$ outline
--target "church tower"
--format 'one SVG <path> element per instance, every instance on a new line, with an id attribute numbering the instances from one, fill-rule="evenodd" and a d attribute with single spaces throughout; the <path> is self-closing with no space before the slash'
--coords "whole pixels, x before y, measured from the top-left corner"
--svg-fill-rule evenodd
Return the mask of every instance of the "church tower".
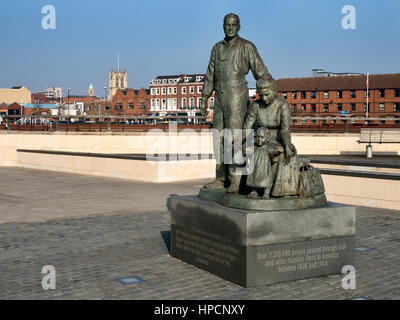
<path id="1" fill-rule="evenodd" d="M 92 83 L 91 83 L 88 90 L 88 95 L 92 97 L 94 96 L 94 88 Z"/>
<path id="2" fill-rule="evenodd" d="M 127 75 L 127 70 L 125 69 L 122 71 L 120 71 L 119 66 L 119 54 L 118 57 L 118 70 L 114 71 L 112 67 L 109 74 L 109 99 L 112 99 L 118 89 L 126 89 L 128 88 Z"/>

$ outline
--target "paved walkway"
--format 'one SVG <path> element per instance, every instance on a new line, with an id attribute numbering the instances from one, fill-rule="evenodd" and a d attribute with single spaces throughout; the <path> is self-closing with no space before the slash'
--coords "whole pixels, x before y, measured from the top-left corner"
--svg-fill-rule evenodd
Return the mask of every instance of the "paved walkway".
<path id="1" fill-rule="evenodd" d="M 170 225 L 170 216 L 165 207 L 165 201 L 169 194 L 195 194 L 204 181 L 193 181 L 169 184 L 153 184 L 16 168 L 1 167 L 0 175 L 0 299 L 346 299 L 360 297 L 371 299 L 400 299 L 400 212 L 396 211 L 358 207 L 356 245 L 373 249 L 368 251 L 356 251 L 356 290 L 344 290 L 341 285 L 342 275 L 334 275 L 246 289 L 171 257 L 168 252 L 167 244 Z M 41 286 L 42 278 L 41 270 L 44 265 L 53 265 L 56 270 L 56 290 L 45 291 Z M 146 281 L 135 284 L 125 285 L 118 282 L 114 278 L 137 276 Z"/>

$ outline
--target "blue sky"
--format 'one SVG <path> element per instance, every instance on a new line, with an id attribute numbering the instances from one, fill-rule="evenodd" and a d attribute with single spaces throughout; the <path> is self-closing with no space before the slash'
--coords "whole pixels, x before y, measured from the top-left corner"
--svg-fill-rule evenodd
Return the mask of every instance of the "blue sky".
<path id="1" fill-rule="evenodd" d="M 86 94 L 89 85 L 92 81 L 98 96 L 104 96 L 104 86 L 108 86 L 108 72 L 111 67 L 117 68 L 117 53 L 119 53 L 121 68 L 128 68 L 128 85 L 135 88 L 148 87 L 150 81 L 158 75 L 189 73 L 205 73 L 212 45 L 223 39 L 222 21 L 225 14 L 232 12 L 237 13 L 241 20 L 240 36 L 253 42 L 274 78 L 310 76 L 314 67 L 336 72 L 400 73 L 400 18 L 400 0 L 346 1 L 327 0 L 209 0 L 194 1 L 180 0 L 44 0 L 1 0 L 0 5 L 0 88 L 23 84 L 33 92 L 44 90 L 48 86 L 62 86 L 66 95 L 66 88 L 71 87 L 71 94 Z M 41 12 L 43 5 L 53 5 L 56 10 L 56 30 L 43 30 L 41 26 L 43 16 Z M 353 5 L 356 10 L 356 30 L 344 30 L 341 26 L 343 5 Z M 249 86 L 254 86 L 253 76 L 248 74 Z"/>

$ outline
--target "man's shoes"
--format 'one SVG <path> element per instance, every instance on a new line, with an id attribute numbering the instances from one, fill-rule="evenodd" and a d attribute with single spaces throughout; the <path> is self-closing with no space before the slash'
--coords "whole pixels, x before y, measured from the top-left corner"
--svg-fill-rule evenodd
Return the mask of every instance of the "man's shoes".
<path id="1" fill-rule="evenodd" d="M 227 188 L 226 193 L 237 193 L 239 190 L 239 185 L 238 185 L 231 183 L 231 185 Z"/>
<path id="2" fill-rule="evenodd" d="M 213 189 L 224 188 L 224 182 L 220 180 L 217 179 L 212 182 L 206 184 L 202 187 L 209 189 Z"/>
<path id="3" fill-rule="evenodd" d="M 254 190 L 255 191 L 253 191 L 246 197 L 251 198 L 259 198 L 258 192 Z"/>

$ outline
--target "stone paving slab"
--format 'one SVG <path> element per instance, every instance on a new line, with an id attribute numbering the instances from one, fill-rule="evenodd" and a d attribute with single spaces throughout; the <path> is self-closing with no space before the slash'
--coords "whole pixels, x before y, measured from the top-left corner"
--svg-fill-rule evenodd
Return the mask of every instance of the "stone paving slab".
<path id="1" fill-rule="evenodd" d="M 357 207 L 356 246 L 373 248 L 368 251 L 356 251 L 356 290 L 344 290 L 340 284 L 344 275 L 340 274 L 282 283 L 253 288 L 244 288 L 171 257 L 164 240 L 170 228 L 170 215 L 161 204 L 165 202 L 159 199 L 173 193 L 194 194 L 200 181 L 177 184 L 146 186 L 155 192 L 148 198 L 144 198 L 147 208 L 153 206 L 163 209 L 155 212 L 150 211 L 128 210 L 107 216 L 105 209 L 119 205 L 117 201 L 99 207 L 99 216 L 85 217 L 84 206 L 77 211 L 80 215 L 72 214 L 64 208 L 63 216 L 47 214 L 37 217 L 19 216 L 18 222 L 4 222 L 0 224 L 0 299 L 189 299 L 240 299 L 244 300 L 255 299 L 271 300 L 284 299 L 348 299 L 362 296 L 371 299 L 400 299 L 400 212 L 396 211 L 362 207 Z M 0 168 L 0 172 L 15 176 L 16 183 L 8 181 L 12 192 L 1 181 L 0 194 L 13 194 L 19 185 L 32 184 L 32 175 L 46 181 L 47 175 L 60 183 L 69 182 L 68 189 L 83 183 L 76 175 L 45 173 L 34 170 L 11 168 Z M 100 185 L 117 188 L 119 183 L 132 194 L 144 187 L 115 179 L 91 178 L 92 187 Z M 41 271 L 44 265 L 53 265 L 56 270 L 56 290 L 46 290 L 41 287 L 42 276 Z M 114 278 L 137 276 L 146 280 L 136 284 L 126 285 L 119 283 Z M 31 201 L 31 209 L 40 209 L 40 202 Z M 8 216 L 2 211 L 5 207 L 0 203 L 0 216 Z M 29 179 L 17 178 L 23 172 L 25 177 L 31 175 Z M 51 194 L 57 196 L 57 190 L 51 190 Z M 133 196 L 135 202 L 141 197 Z M 89 191 L 87 181 L 85 187 Z"/>
<path id="2" fill-rule="evenodd" d="M 357 230 L 356 245 L 370 247 L 374 250 L 356 253 L 356 290 L 344 290 L 341 286 L 342 275 L 334 275 L 246 289 L 171 257 L 160 231 L 168 231 L 170 227 L 170 216 L 169 212 L 122 215 L 76 219 L 69 219 L 31 223 L 5 223 L 0 225 L 0 299 L 213 299 L 346 299 L 361 296 L 371 299 L 400 299 L 400 212 L 357 207 Z M 56 270 L 56 290 L 43 290 L 41 286 L 42 277 L 41 268 L 45 265 L 53 265 Z M 146 281 L 136 284 L 124 285 L 113 279 L 130 276 L 138 276 Z"/>

